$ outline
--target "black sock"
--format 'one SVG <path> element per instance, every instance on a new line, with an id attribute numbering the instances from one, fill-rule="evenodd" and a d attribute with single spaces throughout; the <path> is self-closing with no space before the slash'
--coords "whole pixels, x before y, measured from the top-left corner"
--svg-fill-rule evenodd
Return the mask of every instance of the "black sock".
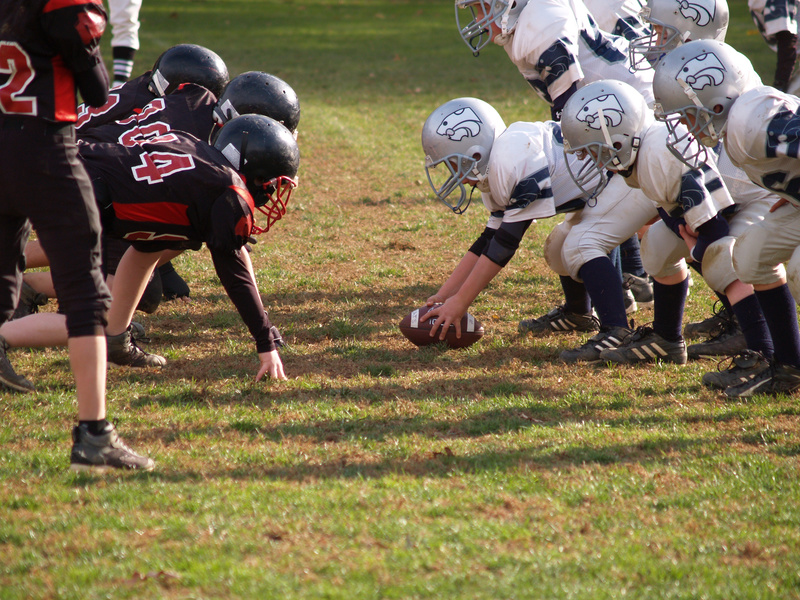
<path id="1" fill-rule="evenodd" d="M 129 47 L 118 46 L 112 48 L 113 66 L 113 83 L 119 83 L 127 81 L 131 77 L 136 50 Z"/>
<path id="2" fill-rule="evenodd" d="M 565 309 L 569 312 L 584 315 L 591 313 L 591 303 L 584 284 L 576 281 L 568 276 L 560 276 L 560 280 L 564 294 L 565 300 Z"/>
<path id="3" fill-rule="evenodd" d="M 795 301 L 786 284 L 779 287 L 765 291 L 756 291 L 755 293 L 763 312 L 772 338 L 774 349 L 774 358 L 778 363 L 794 366 L 800 366 L 800 334 L 798 330 L 797 314 Z"/>
<path id="4" fill-rule="evenodd" d="M 608 257 L 604 256 L 589 261 L 581 267 L 579 274 L 590 297 L 602 327 L 605 330 L 615 327 L 628 327 L 620 276 L 618 272 Z"/>
<path id="5" fill-rule="evenodd" d="M 105 419 L 95 421 L 91 420 L 84 421 L 84 420 L 79 421 L 79 425 L 86 425 L 88 432 L 92 435 L 99 435 L 105 433 L 113 427 L 110 422 Z"/>
<path id="6" fill-rule="evenodd" d="M 745 337 L 747 348 L 760 352 L 769 359 L 774 353 L 773 343 L 767 323 L 756 295 L 751 295 L 732 305 L 732 310 L 735 315 Z"/>
<path id="7" fill-rule="evenodd" d="M 688 290 L 688 276 L 679 284 L 667 285 L 654 281 L 653 287 L 654 293 L 654 313 L 653 328 L 655 332 L 667 341 L 676 342 L 682 338 L 681 331 L 686 297 Z"/>
<path id="8" fill-rule="evenodd" d="M 643 267 L 640 251 L 640 245 L 638 237 L 635 233 L 633 236 L 620 245 L 620 259 L 623 272 L 632 274 L 638 277 L 644 277 L 647 275 Z"/>

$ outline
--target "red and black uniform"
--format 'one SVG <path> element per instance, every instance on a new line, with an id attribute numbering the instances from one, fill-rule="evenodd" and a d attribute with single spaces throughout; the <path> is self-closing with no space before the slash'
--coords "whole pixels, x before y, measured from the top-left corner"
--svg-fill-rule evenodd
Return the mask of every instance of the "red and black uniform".
<path id="1" fill-rule="evenodd" d="M 110 296 L 100 270 L 100 220 L 90 181 L 78 157 L 74 126 L 77 115 L 77 89 L 90 104 L 101 105 L 107 100 L 108 77 L 99 52 L 99 42 L 106 23 L 106 14 L 99 0 L 4 0 L 0 5 L 0 177 L 4 188 L 0 198 L 0 322 L 8 319 L 13 313 L 24 267 L 23 251 L 32 224 L 46 253 L 51 259 L 51 271 L 61 310 L 66 314 L 70 337 L 102 334 Z"/>
<path id="2" fill-rule="evenodd" d="M 155 138 L 135 141 L 129 145 L 114 143 L 82 143 L 79 151 L 94 184 L 107 235 L 119 237 L 131 243 L 138 251 L 151 252 L 166 250 L 198 250 L 204 242 L 209 249 L 217 273 L 226 291 L 256 341 L 258 353 L 275 350 L 271 325 L 263 307 L 258 291 L 241 253 L 253 230 L 254 204 L 243 180 L 217 149 L 189 134 L 175 130 Z"/>
<path id="3" fill-rule="evenodd" d="M 121 86 L 116 87 L 109 92 L 107 101 L 100 106 L 93 106 L 86 104 L 81 104 L 78 108 L 78 115 L 76 125 L 79 135 L 89 128 L 114 122 L 119 119 L 126 118 L 141 109 L 153 100 L 160 97 L 149 89 L 150 77 L 152 72 L 148 71 L 142 75 L 125 83 Z"/>
<path id="4" fill-rule="evenodd" d="M 130 144 L 136 141 L 160 136 L 171 130 L 177 130 L 189 133 L 202 140 L 207 140 L 214 126 L 213 110 L 217 100 L 215 96 L 205 88 L 196 84 L 186 83 L 167 96 L 151 98 L 147 103 L 109 121 L 89 120 L 81 127 L 76 128 L 79 141 Z M 112 91 L 109 98 L 116 94 Z"/>

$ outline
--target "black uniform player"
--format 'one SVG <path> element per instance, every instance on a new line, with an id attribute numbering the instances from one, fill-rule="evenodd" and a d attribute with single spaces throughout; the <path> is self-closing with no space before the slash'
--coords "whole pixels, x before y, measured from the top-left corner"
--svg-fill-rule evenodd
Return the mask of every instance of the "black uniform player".
<path id="1" fill-rule="evenodd" d="M 260 115 L 246 115 L 234 119 L 225 125 L 214 147 L 184 132 L 172 131 L 148 140 L 138 140 L 128 145 L 93 143 L 81 145 L 81 155 L 93 180 L 107 235 L 117 236 L 133 244 L 120 263 L 114 285 L 115 293 L 108 319 L 109 353 L 115 347 L 129 349 L 131 317 L 149 275 L 164 252 L 198 250 L 204 242 L 209 249 L 220 280 L 254 338 L 261 363 L 256 380 L 267 374 L 276 379 L 286 379 L 276 345 L 276 329 L 272 326 L 260 300 L 248 253 L 243 247 L 252 234 L 268 230 L 285 212 L 299 164 L 299 152 L 292 134 L 277 121 Z M 268 216 L 260 228 L 253 223 L 256 206 Z"/>
<path id="2" fill-rule="evenodd" d="M 109 298 L 99 267 L 100 224 L 90 182 L 77 156 L 74 127 L 77 116 L 76 86 L 88 104 L 99 106 L 107 100 L 108 77 L 98 47 L 107 19 L 101 4 L 90 0 L 7 0 L 0 4 L 0 127 L 0 174 L 5 188 L 0 201 L 0 321 L 6 321 L 13 313 L 21 281 L 23 249 L 32 224 L 52 262 L 52 273 L 69 336 L 70 362 L 75 376 L 79 423 L 74 429 L 71 465 L 74 469 L 111 468 L 154 469 L 154 462 L 131 451 L 118 437 L 112 424 L 105 420 L 106 345 L 103 330 Z M 5 342 L 0 340 L 0 382 L 19 391 L 29 391 L 33 386 L 14 372 L 5 355 Z"/>

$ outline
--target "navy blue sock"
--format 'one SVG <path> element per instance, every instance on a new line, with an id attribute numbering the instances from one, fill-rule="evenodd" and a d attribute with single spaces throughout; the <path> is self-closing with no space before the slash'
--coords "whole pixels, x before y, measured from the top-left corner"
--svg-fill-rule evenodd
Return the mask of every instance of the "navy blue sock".
<path id="1" fill-rule="evenodd" d="M 110 428 L 111 424 L 105 419 L 94 421 L 96 420 L 83 420 L 79 421 L 79 425 L 86 425 L 88 432 L 92 435 L 98 435 L 106 432 L 106 427 Z"/>
<path id="2" fill-rule="evenodd" d="M 800 332 L 798 332 L 798 325 L 795 301 L 786 284 L 779 287 L 765 291 L 756 291 L 755 293 L 761 307 L 771 334 L 774 348 L 774 359 L 780 363 L 800 367 Z"/>
<path id="3" fill-rule="evenodd" d="M 731 306 L 744 335 L 747 348 L 760 352 L 769 358 L 774 354 L 772 338 L 759 302 L 755 295 L 749 295 Z"/>
<path id="4" fill-rule="evenodd" d="M 608 257 L 604 256 L 591 260 L 583 265 L 579 271 L 579 275 L 583 280 L 585 288 L 589 295 L 602 327 L 605 330 L 615 327 L 627 327 L 627 321 L 621 284 L 621 279 L 617 270 Z"/>
<path id="5" fill-rule="evenodd" d="M 564 294 L 565 300 L 565 307 L 568 312 L 585 315 L 591 313 L 591 303 L 583 283 L 576 281 L 568 276 L 560 276 L 560 280 Z"/>
<path id="6" fill-rule="evenodd" d="M 623 272 L 632 274 L 638 277 L 644 277 L 647 275 L 643 267 L 640 251 L 640 245 L 638 235 L 634 234 L 633 236 L 624 242 L 619 247 L 620 251 L 621 267 Z"/>
<path id="7" fill-rule="evenodd" d="M 653 327 L 654 331 L 666 340 L 672 342 L 682 339 L 681 331 L 685 305 L 688 289 L 688 277 L 679 284 L 667 285 L 654 281 L 653 287 L 654 293 L 654 314 Z"/>

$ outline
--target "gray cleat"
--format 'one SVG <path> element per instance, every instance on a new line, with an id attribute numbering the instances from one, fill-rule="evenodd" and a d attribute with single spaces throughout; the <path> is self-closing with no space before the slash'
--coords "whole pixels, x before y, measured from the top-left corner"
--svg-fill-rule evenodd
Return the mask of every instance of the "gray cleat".
<path id="1" fill-rule="evenodd" d="M 10 346 L 4 338 L 0 335 L 0 384 L 17 391 L 25 393 L 35 391 L 34 385 L 24 377 L 17 374 L 7 357 L 7 352 Z"/>
<path id="2" fill-rule="evenodd" d="M 107 353 L 108 361 L 114 364 L 125 366 L 140 367 L 163 367 L 166 363 L 166 359 L 161 356 L 144 352 L 137 344 L 131 335 L 131 327 L 129 326 L 127 330 L 120 334 L 113 336 L 106 335 L 107 345 Z"/>
<path id="3" fill-rule="evenodd" d="M 74 426 L 72 434 L 73 442 L 70 459 L 72 471 L 88 471 L 101 473 L 116 469 L 151 471 L 156 467 L 152 459 L 138 454 L 128 447 L 119 437 L 114 426 L 109 423 L 105 432 L 93 436 L 85 425 Z"/>

